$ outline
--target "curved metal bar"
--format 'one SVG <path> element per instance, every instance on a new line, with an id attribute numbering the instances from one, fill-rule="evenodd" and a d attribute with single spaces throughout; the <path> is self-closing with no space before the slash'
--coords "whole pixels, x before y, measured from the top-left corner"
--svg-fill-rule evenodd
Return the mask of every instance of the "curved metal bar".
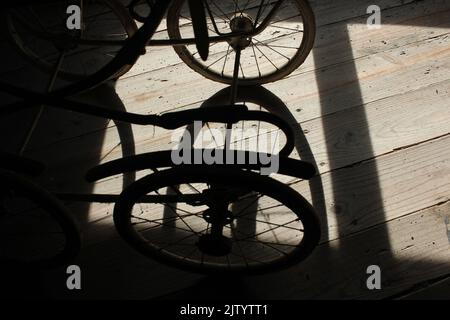
<path id="1" fill-rule="evenodd" d="M 171 150 L 148 153 L 124 158 L 100 165 L 89 170 L 86 176 L 87 181 L 94 182 L 109 177 L 124 173 L 149 169 L 154 169 L 174 167 Z M 307 162 L 286 157 L 278 156 L 280 165 L 278 174 L 295 177 L 302 179 L 310 179 L 316 174 L 316 170 L 314 166 Z M 259 170 L 265 166 L 258 160 L 271 155 L 245 151 L 230 150 L 229 152 L 233 153 L 234 159 L 258 159 L 257 163 L 253 164 L 248 162 L 242 163 L 220 165 L 216 164 L 211 166 L 243 169 L 248 170 Z M 214 154 L 217 152 L 226 152 L 222 149 L 197 149 L 198 152 Z M 200 166 L 206 164 L 181 165 L 179 166 Z M 195 163 L 194 152 L 192 152 L 192 163 Z"/>

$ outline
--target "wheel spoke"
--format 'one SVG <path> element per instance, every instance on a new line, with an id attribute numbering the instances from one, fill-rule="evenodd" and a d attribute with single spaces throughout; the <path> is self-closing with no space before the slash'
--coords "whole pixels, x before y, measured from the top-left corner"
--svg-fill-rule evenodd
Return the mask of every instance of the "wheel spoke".
<path id="1" fill-rule="evenodd" d="M 287 225 L 291 224 L 291 223 L 300 221 L 300 219 L 298 218 L 294 220 L 286 223 L 283 225 L 278 226 L 274 228 L 267 230 L 261 232 L 252 236 L 242 239 L 240 240 L 247 240 L 253 238 L 255 238 L 262 235 L 272 231 L 286 226 Z M 298 229 L 298 231 L 303 232 L 305 231 L 302 229 Z"/>
<path id="2" fill-rule="evenodd" d="M 266 221 L 264 221 L 257 219 L 242 217 L 241 218 L 241 219 L 245 219 L 243 220 L 258 222 L 262 224 L 266 224 L 278 227 L 292 230 L 297 231 L 303 232 L 303 230 L 301 229 L 296 228 L 284 225 L 282 225 Z"/>
<path id="3" fill-rule="evenodd" d="M 240 69 L 242 74 L 243 79 L 247 78 L 246 77 L 243 69 L 242 66 L 241 62 L 239 62 Z"/>
<path id="4" fill-rule="evenodd" d="M 220 58 L 216 60 L 212 63 L 206 67 L 206 69 L 210 69 L 211 67 L 219 62 L 228 56 L 228 50 L 227 53 Z M 225 66 L 224 67 L 225 69 Z M 222 72 L 223 74 L 223 71 Z"/>
<path id="5" fill-rule="evenodd" d="M 276 50 L 272 48 L 273 47 L 269 45 L 261 42 L 256 39 L 254 39 L 258 44 L 255 45 L 257 46 L 259 44 L 268 48 L 275 52 L 281 56 L 285 58 L 289 61 L 292 59 L 290 58 Z"/>
<path id="6" fill-rule="evenodd" d="M 215 137 L 210 127 L 210 126 L 209 122 L 206 122 L 206 125 L 210 133 L 215 144 L 215 147 L 218 148 L 219 148 L 219 145 L 215 138 Z"/>
<path id="7" fill-rule="evenodd" d="M 260 66 L 259 68 L 259 63 L 257 57 L 256 50 L 255 52 L 255 47 L 253 43 L 252 41 L 251 46 L 253 51 L 254 57 L 256 64 L 259 76 L 260 78 L 262 74 L 261 73 Z"/>
<path id="8" fill-rule="evenodd" d="M 270 243 L 269 242 L 255 241 L 255 243 L 261 244 L 278 252 L 285 256 L 289 255 L 285 252 L 275 247 Z M 247 242 L 253 242 L 251 241 L 244 241 Z"/>
<path id="9" fill-rule="evenodd" d="M 227 60 L 230 50 L 231 46 L 229 44 L 228 47 L 225 59 L 222 70 L 222 75 L 223 77 L 226 65 L 228 58 Z"/>
<path id="10" fill-rule="evenodd" d="M 297 29 L 287 27 L 281 26 L 277 26 L 273 24 L 269 25 L 274 28 L 286 30 L 293 31 L 297 33 L 299 32 L 303 32 Z"/>
<path id="11" fill-rule="evenodd" d="M 191 21 L 191 23 L 185 24 L 179 27 L 181 27 L 193 26 L 193 23 L 191 18 L 184 16 L 181 15 L 179 16 L 187 20 Z M 216 34 L 216 31 L 212 28 L 208 26 L 207 25 L 207 29 L 215 34 Z M 211 24 L 210 22 L 209 24 Z"/>
<path id="12" fill-rule="evenodd" d="M 267 61 L 273 65 L 275 69 L 279 70 L 279 68 L 266 56 L 267 55 L 263 53 L 260 48 L 259 49 L 257 45 L 255 45 L 255 48 L 265 57 Z"/>
<path id="13" fill-rule="evenodd" d="M 242 216 L 245 211 L 251 207 L 256 203 L 264 196 L 262 194 L 260 195 L 253 201 L 247 206 L 239 212 L 236 214 L 235 215 L 236 218 L 238 218 Z"/>
<path id="14" fill-rule="evenodd" d="M 214 0 L 213 3 L 213 4 L 221 13 L 229 22 L 232 19 L 218 6 L 215 2 Z"/>
<path id="15" fill-rule="evenodd" d="M 172 246 L 177 245 L 183 241 L 193 237 L 193 236 L 197 236 L 202 234 L 208 229 L 205 229 L 197 233 L 194 233 L 190 235 L 184 237 L 174 242 L 170 243 L 166 246 L 158 249 L 160 250 L 158 251 L 162 251 Z"/>
<path id="16" fill-rule="evenodd" d="M 163 221 L 163 223 L 169 223 L 174 222 L 179 220 L 180 218 L 179 216 L 171 218 L 171 219 L 162 218 L 150 220 L 151 219 L 147 219 L 133 215 L 131 217 L 141 221 L 142 222 L 136 223 L 131 224 L 134 225 L 139 225 L 147 223 L 153 224 L 151 223 L 158 223 L 161 225 L 163 224 L 159 222 L 157 221 Z M 190 214 L 183 217 L 186 218 L 195 216 L 199 217 L 202 215 L 199 213 L 195 214 Z"/>
<path id="17" fill-rule="evenodd" d="M 236 242 L 244 260 L 246 267 L 248 268 L 249 265 L 243 249 L 240 243 L 241 242 Z M 237 238 L 236 236 L 236 232 L 234 228 L 233 224 L 231 224 L 231 227 L 229 227 L 232 233 L 233 237 L 233 238 Z"/>
<path id="18" fill-rule="evenodd" d="M 238 4 L 238 0 L 233 0 L 233 1 L 235 4 L 235 12 L 238 11 L 240 11 L 238 12 L 242 15 L 243 13 L 241 9 L 240 9 Z"/>
<path id="19" fill-rule="evenodd" d="M 175 215 L 179 217 L 182 222 L 193 232 L 195 233 L 195 232 L 188 223 L 187 224 L 185 220 L 184 220 L 182 216 L 181 216 L 177 213 L 176 208 L 173 207 L 167 203 L 163 205 L 165 205 L 165 207 L 169 207 L 169 208 Z M 157 191 L 156 192 L 159 196 L 159 192 Z"/>
<path id="20" fill-rule="evenodd" d="M 171 225 L 167 225 L 167 223 L 170 223 L 178 220 L 177 218 L 176 220 L 166 221 L 168 222 L 163 222 L 151 221 L 152 224 L 156 224 L 153 226 L 151 226 L 141 230 L 138 231 L 141 233 L 145 233 L 151 230 L 154 230 L 160 227 L 166 227 L 177 230 L 185 232 L 193 232 L 195 231 L 188 230 L 175 226 Z M 149 223 L 151 222 L 143 221 L 141 220 L 146 220 L 144 219 L 139 217 L 133 216 L 130 217 L 134 218 L 143 222 L 139 224 L 140 223 L 131 224 L 135 226 L 140 225 L 145 223 Z"/>

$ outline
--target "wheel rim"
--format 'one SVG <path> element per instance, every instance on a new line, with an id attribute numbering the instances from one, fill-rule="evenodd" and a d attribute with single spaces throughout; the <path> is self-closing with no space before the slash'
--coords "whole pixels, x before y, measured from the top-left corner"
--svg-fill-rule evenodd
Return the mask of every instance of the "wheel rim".
<path id="1" fill-rule="evenodd" d="M 315 217 L 310 208 L 304 205 L 304 200 L 300 203 L 291 200 L 286 204 L 284 197 L 277 194 L 278 191 L 261 190 L 254 192 L 241 186 L 249 180 L 237 180 L 233 183 L 221 183 L 217 181 L 223 178 L 213 174 L 216 169 L 191 173 L 173 171 L 167 175 L 163 172 L 164 180 L 177 182 L 177 187 L 166 187 L 162 181 L 150 187 L 145 179 L 139 181 L 136 185 L 145 186 L 145 195 L 156 196 L 171 202 L 144 204 L 139 202 L 142 196 L 135 193 L 137 189 L 132 188 L 123 194 L 123 201 L 115 207 L 115 221 L 120 234 L 136 248 L 145 254 L 175 266 L 199 272 L 215 272 L 219 271 L 242 272 L 264 272 L 273 270 L 301 260 L 308 254 L 315 235 L 312 229 L 317 229 L 311 222 Z M 173 202 L 181 191 L 185 200 L 190 195 L 198 195 L 206 190 L 220 190 L 225 187 L 226 192 L 213 196 L 214 204 L 238 196 L 224 208 L 226 213 L 219 227 L 213 224 L 214 205 L 189 205 L 184 202 Z M 226 170 L 227 178 L 234 179 L 243 174 Z M 258 189 L 264 189 L 268 186 L 261 182 L 258 175 Z M 222 233 L 215 235 L 214 228 L 222 229 Z M 182 182 L 183 178 L 177 178 L 177 174 L 184 174 L 186 181 Z M 299 206 L 306 210 L 299 216 Z M 172 197 L 162 198 L 168 194 Z M 298 193 L 293 199 L 298 199 Z"/>
<path id="2" fill-rule="evenodd" d="M 309 6 L 302 1 L 294 0 L 285 0 L 265 30 L 260 34 L 250 39 L 241 39 L 240 43 L 244 42 L 243 47 L 239 77 L 241 85 L 249 85 L 260 84 L 277 80 L 289 74 L 303 62 L 310 50 L 313 42 L 315 29 L 314 22 Z M 247 31 L 249 22 L 258 27 L 275 2 L 264 1 L 265 5 L 259 6 L 262 1 L 254 0 L 241 0 L 232 2 L 236 4 L 233 8 L 229 8 L 230 2 L 213 0 L 208 0 L 209 7 L 217 19 L 217 26 L 220 32 L 227 33 L 234 31 Z M 174 48 L 180 56 L 192 69 L 214 80 L 231 84 L 233 71 L 235 55 L 233 48 L 235 40 L 229 42 L 210 44 L 210 58 L 205 63 L 201 60 L 194 46 L 184 46 Z M 169 35 L 173 38 L 187 38 L 192 36 L 192 24 L 189 17 L 186 4 L 179 0 L 169 16 Z M 210 15 L 207 16 L 210 36 L 217 36 L 216 31 Z M 241 24 L 241 27 L 234 27 Z M 238 19 L 240 23 L 235 23 Z"/>
<path id="3" fill-rule="evenodd" d="M 0 260 L 4 263 L 14 263 L 25 264 L 40 267 L 52 267 L 66 263 L 73 259 L 78 252 L 80 245 L 79 233 L 76 226 L 62 205 L 48 193 L 26 180 L 12 173 L 0 172 L 2 179 L 8 183 L 8 187 L 3 189 L 0 196 Z"/>

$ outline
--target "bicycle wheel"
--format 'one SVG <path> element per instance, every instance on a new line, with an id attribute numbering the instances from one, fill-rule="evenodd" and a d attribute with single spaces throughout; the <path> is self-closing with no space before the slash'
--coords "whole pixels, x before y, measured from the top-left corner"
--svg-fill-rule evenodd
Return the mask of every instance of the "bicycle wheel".
<path id="1" fill-rule="evenodd" d="M 282 3 L 273 17 L 269 17 L 272 8 L 280 1 L 258 0 L 245 0 L 227 1 L 207 0 L 206 4 L 209 9 L 207 18 L 210 36 L 235 32 L 248 32 L 260 26 L 266 17 L 270 18 L 270 22 L 262 32 L 252 38 L 233 39 L 223 43 L 214 43 L 210 45 L 210 58 L 208 62 L 203 62 L 196 51 L 194 46 L 178 46 L 174 48 L 179 57 L 192 69 L 209 79 L 228 84 L 232 84 L 235 55 L 234 47 L 239 46 L 242 50 L 239 80 L 239 85 L 257 85 L 276 81 L 285 77 L 294 71 L 305 61 L 313 46 L 315 35 L 315 20 L 313 12 L 306 0 L 280 0 Z M 192 23 L 185 0 L 175 0 L 169 11 L 167 21 L 168 32 L 171 39 L 192 38 Z"/>
<path id="2" fill-rule="evenodd" d="M 10 171 L 0 169 L 0 178 L 2 182 L 0 197 L 0 262 L 5 263 L 29 264 L 34 267 L 55 267 L 69 262 L 78 254 L 80 247 L 80 237 L 77 226 L 65 207 L 52 195 L 26 178 Z"/>
<path id="3" fill-rule="evenodd" d="M 134 248 L 144 255 L 172 266 L 191 271 L 203 273 L 219 272 L 260 273 L 270 272 L 290 266 L 303 260 L 312 252 L 320 237 L 320 225 L 313 208 L 303 197 L 291 188 L 273 179 L 251 172 L 222 167 L 206 166 L 179 167 L 158 172 L 143 178 L 124 190 L 114 209 L 114 221 L 119 234 Z"/>
<path id="4" fill-rule="evenodd" d="M 32 66 L 55 79 L 52 90 L 70 87 L 80 87 L 79 91 L 84 90 L 83 81 L 96 73 L 110 63 L 120 50 L 122 45 L 116 45 L 101 43 L 101 41 L 120 41 L 125 40 L 132 36 L 137 30 L 136 24 L 122 4 L 116 0 L 81 0 L 80 29 L 70 30 L 67 25 L 69 15 L 66 11 L 73 1 L 63 0 L 58 2 L 48 3 L 34 3 L 30 5 L 20 5 L 7 11 L 4 15 L 6 33 L 14 47 Z M 119 68 L 109 79 L 118 78 L 130 70 L 132 64 Z M 19 64 L 17 68 L 30 68 L 26 63 Z"/>

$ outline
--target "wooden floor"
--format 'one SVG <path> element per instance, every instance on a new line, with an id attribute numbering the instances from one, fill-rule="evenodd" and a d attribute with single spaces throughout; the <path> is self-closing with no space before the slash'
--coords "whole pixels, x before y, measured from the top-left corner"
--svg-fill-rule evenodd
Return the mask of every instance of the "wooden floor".
<path id="1" fill-rule="evenodd" d="M 297 146 L 294 156 L 315 162 L 321 174 L 309 182 L 301 181 L 291 185 L 311 202 L 320 214 L 323 230 L 321 244 L 305 262 L 282 272 L 262 276 L 230 279 L 213 279 L 172 269 L 147 259 L 132 251 L 116 234 L 112 220 L 112 205 L 71 205 L 82 229 L 84 245 L 78 261 L 83 271 L 83 291 L 75 293 L 65 291 L 64 269 L 47 273 L 44 289 L 49 296 L 81 298 L 155 298 L 210 297 L 214 292 L 219 297 L 237 297 L 284 299 L 370 299 L 433 296 L 433 288 L 438 287 L 440 297 L 450 297 L 447 277 L 450 277 L 450 3 L 445 0 L 377 0 L 382 9 L 382 29 L 367 30 L 365 9 L 374 2 L 366 0 L 311 0 L 318 24 L 315 47 L 306 62 L 288 78 L 265 86 L 289 107 L 280 113 L 296 126 Z M 84 182 L 83 173 L 90 167 L 134 152 L 138 153 L 170 148 L 170 132 L 156 128 L 130 127 L 48 109 L 30 148 L 29 156 L 47 161 L 50 171 L 41 181 L 51 188 L 68 191 L 120 192 L 126 179 L 120 177 L 103 181 L 93 186 Z M 112 87 L 105 86 L 88 94 L 86 98 L 95 101 L 117 103 L 118 97 L 129 112 L 160 113 L 178 109 L 195 107 L 226 86 L 205 79 L 185 66 L 170 48 L 150 49 L 133 69 L 115 84 L 116 96 Z M 366 286 L 366 268 L 371 265 L 380 265 L 382 272 L 382 290 L 369 291 Z"/>

